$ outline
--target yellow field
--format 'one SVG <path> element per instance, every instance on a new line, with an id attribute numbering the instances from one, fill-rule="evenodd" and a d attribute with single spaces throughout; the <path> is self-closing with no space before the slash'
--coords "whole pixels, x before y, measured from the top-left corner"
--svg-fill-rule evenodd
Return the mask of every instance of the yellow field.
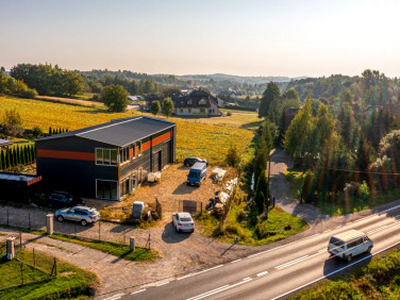
<path id="1" fill-rule="evenodd" d="M 187 156 L 197 156 L 208 159 L 213 164 L 222 163 L 231 144 L 236 144 L 238 149 L 243 153 L 249 144 L 255 133 L 247 129 L 254 129 L 258 126 L 259 121 L 256 115 L 245 115 L 233 114 L 232 117 L 199 119 L 191 119 L 169 118 L 170 121 L 176 122 L 177 126 L 177 157 L 180 162 Z M 0 115 L 3 116 L 5 109 L 10 109 L 15 107 L 19 112 L 24 122 L 24 127 L 32 129 L 34 126 L 38 126 L 46 133 L 49 127 L 56 128 L 68 128 L 69 131 L 109 121 L 113 119 L 142 115 L 139 111 L 131 111 L 124 113 L 110 113 L 103 107 L 87 107 L 68 104 L 47 102 L 38 100 L 17 98 L 8 96 L 0 96 Z"/>

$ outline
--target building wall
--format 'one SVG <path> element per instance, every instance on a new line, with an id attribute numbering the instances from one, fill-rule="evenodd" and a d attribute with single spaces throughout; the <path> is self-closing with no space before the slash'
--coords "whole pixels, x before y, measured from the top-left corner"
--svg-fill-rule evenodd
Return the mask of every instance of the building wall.
<path id="1" fill-rule="evenodd" d="M 162 169 L 167 165 L 176 161 L 176 127 L 166 130 L 142 140 L 142 153 L 133 157 L 130 157 L 128 161 L 115 165 L 96 165 L 96 148 L 111 149 L 116 149 L 119 154 L 120 150 L 118 147 L 74 136 L 56 139 L 36 141 L 37 161 L 37 173 L 42 176 L 43 184 L 47 187 L 49 191 L 59 189 L 67 190 L 80 196 L 90 198 L 96 198 L 96 180 L 116 182 L 118 186 L 118 195 L 125 191 L 123 185 L 125 183 L 128 187 L 128 193 L 135 191 L 137 187 L 146 177 L 149 172 L 154 172 Z M 136 147 L 136 153 L 138 153 L 138 147 Z M 129 179 L 129 183 L 124 182 Z M 131 156 L 133 152 L 129 152 Z M 120 199 L 122 195 L 118 197 Z"/>
<path id="2" fill-rule="evenodd" d="M 217 116 L 219 112 L 218 106 L 213 103 L 212 102 L 211 107 L 199 108 L 175 108 L 175 112 L 174 110 L 175 115 L 182 116 Z M 204 111 L 201 110 L 203 109 Z"/>

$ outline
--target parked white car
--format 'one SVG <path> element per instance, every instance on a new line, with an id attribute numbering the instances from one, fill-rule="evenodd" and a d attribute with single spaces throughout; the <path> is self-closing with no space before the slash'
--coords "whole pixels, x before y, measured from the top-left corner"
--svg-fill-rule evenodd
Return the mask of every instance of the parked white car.
<path id="1" fill-rule="evenodd" d="M 172 224 L 177 232 L 187 231 L 188 232 L 194 232 L 195 226 L 194 222 L 190 214 L 186 212 L 179 212 L 181 213 L 177 213 L 172 216 Z"/>

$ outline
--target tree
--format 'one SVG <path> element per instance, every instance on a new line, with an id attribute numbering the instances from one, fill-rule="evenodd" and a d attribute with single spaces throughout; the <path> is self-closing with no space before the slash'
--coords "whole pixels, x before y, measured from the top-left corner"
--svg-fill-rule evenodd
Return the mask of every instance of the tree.
<path id="1" fill-rule="evenodd" d="M 312 123 L 313 121 L 311 109 L 311 101 L 307 99 L 307 101 L 302 109 L 295 117 L 292 121 L 287 130 L 285 136 L 284 146 L 287 155 L 293 158 L 300 158 L 304 156 L 307 150 L 308 142 L 312 128 Z"/>
<path id="2" fill-rule="evenodd" d="M 286 100 L 298 100 L 300 103 L 300 99 L 297 92 L 294 88 L 290 88 L 290 89 L 285 90 L 282 96 L 283 99 Z"/>
<path id="3" fill-rule="evenodd" d="M 226 157 L 226 161 L 230 166 L 235 167 L 239 164 L 240 160 L 240 157 L 238 152 L 237 147 L 235 144 L 231 144 Z"/>
<path id="4" fill-rule="evenodd" d="M 161 108 L 160 102 L 158 101 L 152 101 L 150 109 L 150 112 L 155 116 L 160 112 Z"/>
<path id="5" fill-rule="evenodd" d="M 267 88 L 264 92 L 262 97 L 261 100 L 259 111 L 259 117 L 266 117 L 268 114 L 269 109 L 271 104 L 274 100 L 278 100 L 282 97 L 280 97 L 280 92 L 279 88 L 275 83 L 272 82 L 268 83 Z"/>
<path id="6" fill-rule="evenodd" d="M 102 94 L 102 100 L 106 106 L 107 106 L 109 111 L 114 112 L 122 112 L 126 110 L 127 106 L 129 103 L 128 97 L 128 93 L 124 88 L 123 86 L 119 85 L 111 85 L 104 88 Z"/>
<path id="7" fill-rule="evenodd" d="M 23 133 L 23 124 L 22 119 L 19 113 L 16 109 L 17 108 L 15 108 L 8 110 L 6 109 L 3 116 L 3 125 L 5 126 L 6 134 L 11 136 L 15 136 L 19 135 Z"/>
<path id="8" fill-rule="evenodd" d="M 172 114 L 174 110 L 174 106 L 173 102 L 171 98 L 168 97 L 164 99 L 162 107 L 163 113 L 167 118 L 172 115 Z"/>
<path id="9" fill-rule="evenodd" d="M 254 199 L 258 209 L 258 213 L 263 213 L 265 209 L 265 199 L 269 198 L 268 191 L 268 184 L 265 170 L 263 170 L 260 174 L 257 180 L 256 189 Z"/>

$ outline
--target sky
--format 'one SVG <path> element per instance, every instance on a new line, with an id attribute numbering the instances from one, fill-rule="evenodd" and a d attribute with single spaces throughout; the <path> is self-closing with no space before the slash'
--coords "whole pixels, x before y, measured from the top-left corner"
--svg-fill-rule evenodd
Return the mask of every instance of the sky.
<path id="1" fill-rule="evenodd" d="M 20 0 L 16 1 L 0 0 L 0 65 L 8 70 L 19 63 L 43 63 L 58 64 L 61 68 L 85 70 L 97 69 L 126 70 L 151 74 L 205 74 L 222 73 L 247 76 L 307 76 L 316 77 L 334 74 L 359 75 L 366 69 L 378 70 L 390 77 L 400 76 L 400 58 L 399 17 L 400 1 L 339 0 L 331 1 L 249 0 L 245 1 L 229 0 L 66 0 Z"/>

